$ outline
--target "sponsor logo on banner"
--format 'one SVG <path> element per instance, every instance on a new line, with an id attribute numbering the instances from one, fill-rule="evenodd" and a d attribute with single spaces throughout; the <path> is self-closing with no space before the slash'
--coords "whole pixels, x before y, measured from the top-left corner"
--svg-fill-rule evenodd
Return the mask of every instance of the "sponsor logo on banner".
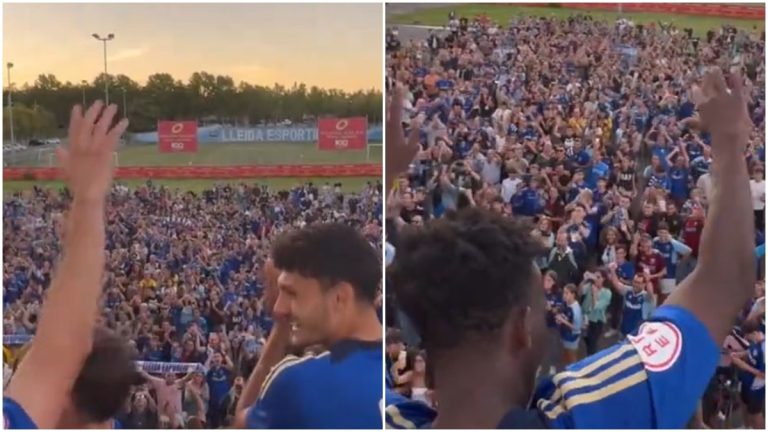
<path id="1" fill-rule="evenodd" d="M 160 152 L 196 152 L 198 147 L 197 124 L 195 121 L 158 121 L 158 147 Z"/>
<path id="2" fill-rule="evenodd" d="M 354 117 L 352 118 L 332 118 L 320 119 L 318 123 L 318 149 L 323 150 L 331 151 L 338 150 L 362 150 L 366 148 L 368 127 L 366 117 Z"/>
<path id="3" fill-rule="evenodd" d="M 251 128 L 229 127 L 224 127 L 217 135 L 218 141 L 223 142 L 313 142 L 317 141 L 317 129 L 313 127 L 257 127 Z"/>

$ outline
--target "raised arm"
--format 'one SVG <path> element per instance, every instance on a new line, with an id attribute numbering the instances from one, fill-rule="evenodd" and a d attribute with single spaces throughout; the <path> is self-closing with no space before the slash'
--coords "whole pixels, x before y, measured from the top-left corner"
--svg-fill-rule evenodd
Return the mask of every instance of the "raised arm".
<path id="1" fill-rule="evenodd" d="M 80 106 L 74 106 L 70 117 L 68 147 L 57 148 L 57 155 L 73 197 L 67 220 L 67 234 L 64 238 L 62 257 L 42 308 L 35 341 L 13 378 L 4 396 L 11 398 L 21 405 L 39 428 L 51 429 L 55 427 L 65 406 L 70 405 L 69 398 L 76 379 L 91 349 L 94 329 L 99 311 L 105 256 L 105 202 L 112 180 L 112 155 L 118 140 L 129 124 L 125 118 L 114 127 L 110 127 L 117 109 L 114 104 L 103 110 L 103 103 L 97 101 L 83 114 Z"/>
<path id="2" fill-rule="evenodd" d="M 404 89 L 400 83 L 396 87 L 388 108 L 386 128 L 387 140 L 386 147 L 386 159 L 385 186 L 387 194 L 392 187 L 394 180 L 397 176 L 406 171 L 413 160 L 419 148 L 419 136 L 420 124 L 416 121 L 412 121 L 411 126 L 411 132 L 406 140 L 402 126 L 402 109 L 404 94 Z"/>
<path id="3" fill-rule="evenodd" d="M 274 316 L 274 325 L 267 341 L 263 348 L 261 355 L 244 388 L 236 409 L 235 427 L 244 428 L 249 408 L 255 404 L 259 396 L 263 384 L 267 376 L 274 366 L 280 362 L 289 353 L 290 345 L 290 324 L 284 317 Z M 273 311 L 275 302 L 279 293 L 277 283 L 279 272 L 270 260 L 264 266 L 264 277 L 266 286 L 265 293 L 265 306 L 269 311 Z"/>
<path id="4" fill-rule="evenodd" d="M 749 178 L 746 165 L 742 157 L 752 126 L 742 94 L 743 79 L 740 75 L 730 76 L 731 91 L 729 91 L 721 72 L 716 70 L 707 73 L 702 90 L 697 92 L 701 117 L 701 126 L 712 134 L 713 163 L 711 168 L 714 190 L 702 236 L 698 264 L 694 272 L 686 278 L 668 299 L 668 303 L 680 305 L 694 314 L 707 328 L 716 344 L 720 345 L 730 330 L 733 320 L 753 293 L 756 275 L 754 253 L 754 229 Z"/>

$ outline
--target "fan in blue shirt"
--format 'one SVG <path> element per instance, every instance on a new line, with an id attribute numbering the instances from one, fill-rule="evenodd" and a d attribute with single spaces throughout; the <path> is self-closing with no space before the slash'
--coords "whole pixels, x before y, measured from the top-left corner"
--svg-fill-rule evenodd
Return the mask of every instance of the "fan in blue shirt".
<path id="1" fill-rule="evenodd" d="M 765 427 L 765 336 L 758 321 L 751 321 L 741 326 L 745 336 L 750 343 L 746 351 L 733 353 L 731 354 L 734 363 L 741 371 L 740 377 L 741 385 L 741 397 L 747 409 L 747 427 L 764 430 Z"/>
<path id="2" fill-rule="evenodd" d="M 653 305 L 655 302 L 655 296 L 652 285 L 644 273 L 639 273 L 634 275 L 631 286 L 623 283 L 619 278 L 617 274 L 617 265 L 614 263 L 609 266 L 610 271 L 609 276 L 613 289 L 624 297 L 624 304 L 620 329 L 621 334 L 625 337 L 634 333 L 640 326 L 643 321 L 644 316 L 643 312 L 647 304 Z"/>
<path id="3" fill-rule="evenodd" d="M 236 425 L 249 428 L 312 429 L 380 429 L 382 425 L 383 396 L 382 391 L 382 326 L 378 319 L 375 303 L 381 278 L 381 264 L 376 251 L 356 229 L 342 224 L 320 224 L 287 233 L 277 241 L 272 252 L 274 263 L 264 267 L 271 276 L 267 278 L 265 296 L 274 300 L 265 301 L 267 310 L 273 310 L 274 327 L 242 395 L 237 408 Z M 300 348 L 317 345 L 325 347 L 327 351 L 301 357 L 288 355 L 291 347 Z"/>

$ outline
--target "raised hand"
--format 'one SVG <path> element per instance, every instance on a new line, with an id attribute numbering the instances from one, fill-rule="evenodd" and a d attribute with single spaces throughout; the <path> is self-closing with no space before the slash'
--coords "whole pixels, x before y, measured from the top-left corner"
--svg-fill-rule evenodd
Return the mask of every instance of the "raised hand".
<path id="1" fill-rule="evenodd" d="M 713 68 L 706 73 L 702 87 L 693 87 L 693 101 L 698 106 L 699 116 L 699 126 L 713 135 L 723 138 L 722 140 L 713 140 L 713 150 L 721 152 L 727 149 L 715 148 L 715 143 L 721 142 L 730 144 L 731 151 L 742 152 L 747 144 L 748 138 L 753 126 L 747 111 L 747 104 L 744 95 L 743 78 L 739 73 L 731 74 L 728 80 L 728 86 L 719 68 Z"/>
<path id="2" fill-rule="evenodd" d="M 69 126 L 67 147 L 58 147 L 56 151 L 59 162 L 64 172 L 69 187 L 76 201 L 104 201 L 111 184 L 113 171 L 112 154 L 120 137 L 128 125 L 128 119 L 123 119 L 113 127 L 111 127 L 117 108 L 113 103 L 104 109 L 102 101 L 96 101 L 83 115 L 82 108 L 78 105 L 72 109 Z"/>
<path id="3" fill-rule="evenodd" d="M 406 140 L 402 126 L 402 110 L 404 94 L 404 89 L 400 83 L 395 88 L 389 105 L 386 128 L 386 168 L 385 179 L 387 191 L 391 187 L 396 176 L 407 171 L 409 166 L 420 148 L 419 143 L 419 134 L 420 124 L 415 119 L 411 124 L 411 132 Z"/>

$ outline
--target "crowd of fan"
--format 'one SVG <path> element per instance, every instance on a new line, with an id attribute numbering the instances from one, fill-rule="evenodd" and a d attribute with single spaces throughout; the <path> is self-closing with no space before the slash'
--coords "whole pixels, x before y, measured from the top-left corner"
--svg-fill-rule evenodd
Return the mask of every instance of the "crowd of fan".
<path id="1" fill-rule="evenodd" d="M 463 207 L 480 206 L 514 217 L 529 218 L 549 252 L 537 261 L 544 277 L 553 345 L 540 372 L 552 373 L 596 350 L 617 333 L 630 334 L 694 267 L 712 188 L 709 167 L 712 161 L 708 134 L 697 130 L 693 89 L 707 67 L 740 68 L 745 76 L 753 128 L 745 157 L 750 173 L 758 246 L 763 244 L 765 196 L 764 172 L 765 84 L 764 34 L 723 27 L 696 38 L 690 30 L 663 23 L 640 25 L 624 19 L 611 23 L 576 15 L 566 20 L 516 17 L 508 26 L 500 26 L 483 16 L 471 20 L 451 14 L 445 31 L 430 31 L 425 40 L 400 40 L 397 29 L 387 29 L 387 87 L 401 83 L 405 88 L 403 120 L 407 132 L 418 126 L 421 148 L 407 175 L 401 177 L 387 201 L 387 248 L 396 255 L 398 233 Z M 388 364 L 392 386 L 408 396 L 430 403 L 424 352 L 418 352 L 419 338 L 397 306 L 397 299 L 387 296 Z M 764 284 L 758 283 L 753 304 L 747 305 L 744 313 L 762 316 L 764 309 Z"/>
<path id="2" fill-rule="evenodd" d="M 261 267 L 269 254 L 272 240 L 284 230 L 320 222 L 346 222 L 360 229 L 374 247 L 381 248 L 382 185 L 368 183 L 359 194 L 343 194 L 340 184 L 316 186 L 310 183 L 277 192 L 265 186 L 226 183 L 198 193 L 176 191 L 149 182 L 144 187 L 130 188 L 118 185 L 112 190 L 107 211 L 107 263 L 102 322 L 132 342 L 148 383 L 136 388 L 118 420 L 125 428 L 215 428 L 229 425 L 244 384 L 254 367 L 273 323 L 263 309 Z M 4 344 L 23 343 L 34 335 L 40 307 L 51 279 L 51 272 L 58 255 L 69 199 L 67 192 L 36 187 L 13 195 L 4 200 L 3 270 Z"/>

